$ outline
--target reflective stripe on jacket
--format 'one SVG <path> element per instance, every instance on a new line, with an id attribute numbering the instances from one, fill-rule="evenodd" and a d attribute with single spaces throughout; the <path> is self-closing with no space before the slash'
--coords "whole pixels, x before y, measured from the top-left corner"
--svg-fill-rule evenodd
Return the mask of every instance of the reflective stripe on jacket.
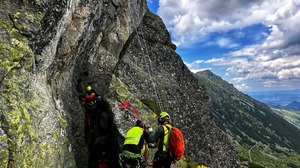
<path id="1" fill-rule="evenodd" d="M 144 141 L 143 135 L 144 133 L 144 129 L 140 127 L 136 126 L 135 126 L 128 130 L 128 131 L 125 136 L 124 146 L 123 147 L 122 152 L 126 157 L 131 158 L 137 158 L 142 156 L 142 152 L 143 152 L 142 148 Z"/>
<path id="2" fill-rule="evenodd" d="M 166 125 L 162 125 L 164 130 L 164 134 L 163 145 L 163 152 L 167 152 L 168 151 L 169 141 L 169 130 L 173 127 L 169 124 L 164 124 Z"/>

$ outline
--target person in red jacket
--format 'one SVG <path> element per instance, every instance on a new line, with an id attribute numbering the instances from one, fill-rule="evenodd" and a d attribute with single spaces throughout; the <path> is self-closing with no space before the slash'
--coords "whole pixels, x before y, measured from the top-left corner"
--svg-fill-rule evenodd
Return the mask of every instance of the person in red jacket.
<path id="1" fill-rule="evenodd" d="M 91 86 L 87 86 L 86 91 L 86 95 L 81 95 L 80 98 L 82 106 L 85 108 L 85 135 L 86 141 L 89 145 L 91 143 L 92 139 L 92 132 L 94 132 L 97 122 L 97 113 L 98 111 L 96 97 L 97 99 L 97 94 L 94 89 L 93 90 Z"/>
<path id="2" fill-rule="evenodd" d="M 87 86 L 86 91 L 86 95 L 81 97 L 81 99 L 83 102 L 83 106 L 87 107 L 85 106 L 87 106 L 91 107 L 95 105 L 96 103 L 96 95 L 97 95 L 95 91 L 94 90 L 91 86 Z"/>

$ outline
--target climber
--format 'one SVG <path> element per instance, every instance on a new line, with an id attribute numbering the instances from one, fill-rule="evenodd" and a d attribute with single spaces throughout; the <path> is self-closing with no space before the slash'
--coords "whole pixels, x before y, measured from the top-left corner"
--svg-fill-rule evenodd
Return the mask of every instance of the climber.
<path id="1" fill-rule="evenodd" d="M 86 95 L 84 96 L 79 97 L 81 98 L 83 104 L 82 105 L 86 107 L 91 107 L 95 105 L 96 105 L 96 96 L 97 94 L 94 89 L 93 90 L 91 86 L 87 86 L 86 91 Z"/>
<path id="2" fill-rule="evenodd" d="M 87 143 L 91 143 L 91 133 L 94 132 L 97 122 L 97 116 L 99 103 L 100 105 L 102 101 L 101 95 L 100 97 L 96 92 L 91 86 L 87 86 L 86 91 L 86 95 L 84 96 L 82 95 L 79 97 L 82 105 L 85 109 L 85 127 L 86 141 Z"/>
<path id="3" fill-rule="evenodd" d="M 146 130 L 146 125 L 141 120 L 137 120 L 135 126 L 128 130 L 125 137 L 124 145 L 122 149 L 122 153 L 120 155 L 121 159 L 123 162 L 122 166 L 124 167 L 122 168 L 127 168 L 127 164 L 131 167 L 135 167 L 137 166 L 141 168 L 146 168 L 147 164 L 143 156 L 143 154 L 145 146 L 145 140 L 148 144 L 149 140 L 149 135 L 147 131 Z"/>
<path id="4" fill-rule="evenodd" d="M 161 112 L 158 119 L 158 122 L 161 126 L 157 128 L 154 134 L 155 135 L 150 135 L 150 142 L 153 143 L 157 143 L 158 150 L 157 151 L 155 154 L 153 161 L 153 168 L 170 168 L 171 164 L 173 160 L 169 153 L 167 148 L 165 144 L 168 144 L 169 140 L 169 137 L 164 135 L 168 135 L 169 129 L 167 128 L 172 128 L 169 114 L 166 112 Z"/>

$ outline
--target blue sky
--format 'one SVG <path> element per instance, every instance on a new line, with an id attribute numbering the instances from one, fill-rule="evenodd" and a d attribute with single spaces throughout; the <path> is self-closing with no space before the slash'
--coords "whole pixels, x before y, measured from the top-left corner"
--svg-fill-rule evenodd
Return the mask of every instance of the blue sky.
<path id="1" fill-rule="evenodd" d="M 193 72 L 209 69 L 242 91 L 259 91 L 282 90 L 300 89 L 300 0 L 254 0 L 248 1 L 234 0 L 147 0 L 148 6 L 151 11 L 162 18 L 171 35 L 173 43 L 177 45 L 176 51 L 182 58 L 185 63 L 189 68 Z"/>

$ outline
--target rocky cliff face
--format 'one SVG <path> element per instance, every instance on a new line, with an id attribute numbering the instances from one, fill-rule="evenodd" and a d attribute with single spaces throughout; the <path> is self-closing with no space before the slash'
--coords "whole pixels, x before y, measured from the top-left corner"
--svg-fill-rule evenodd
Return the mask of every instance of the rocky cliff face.
<path id="1" fill-rule="evenodd" d="M 83 109 L 79 103 L 78 96 L 84 93 L 85 88 L 89 83 L 104 99 L 106 104 L 102 111 L 107 113 L 102 121 L 106 131 L 112 158 L 116 156 L 122 141 L 122 137 L 128 128 L 133 125 L 135 120 L 134 116 L 124 117 L 124 112 L 119 109 L 118 104 L 126 99 L 130 100 L 141 116 L 150 126 L 157 127 L 155 114 L 160 110 L 168 111 L 171 115 L 173 124 L 182 130 L 186 141 L 186 155 L 191 157 L 197 162 L 216 167 L 238 167 L 238 159 L 233 146 L 224 135 L 209 118 L 207 106 L 208 96 L 206 89 L 199 84 L 175 51 L 176 47 L 171 41 L 169 34 L 160 18 L 148 11 L 145 1 L 99 0 L 82 1 L 78 0 L 32 1 L 1 1 L 0 12 L 0 56 L 1 60 L 0 69 L 1 104 L 0 147 L 0 162 L 2 167 L 87 167 L 89 163 L 89 155 L 90 151 L 84 141 L 84 116 Z M 98 138 L 103 134 L 103 130 L 98 130 Z"/>

